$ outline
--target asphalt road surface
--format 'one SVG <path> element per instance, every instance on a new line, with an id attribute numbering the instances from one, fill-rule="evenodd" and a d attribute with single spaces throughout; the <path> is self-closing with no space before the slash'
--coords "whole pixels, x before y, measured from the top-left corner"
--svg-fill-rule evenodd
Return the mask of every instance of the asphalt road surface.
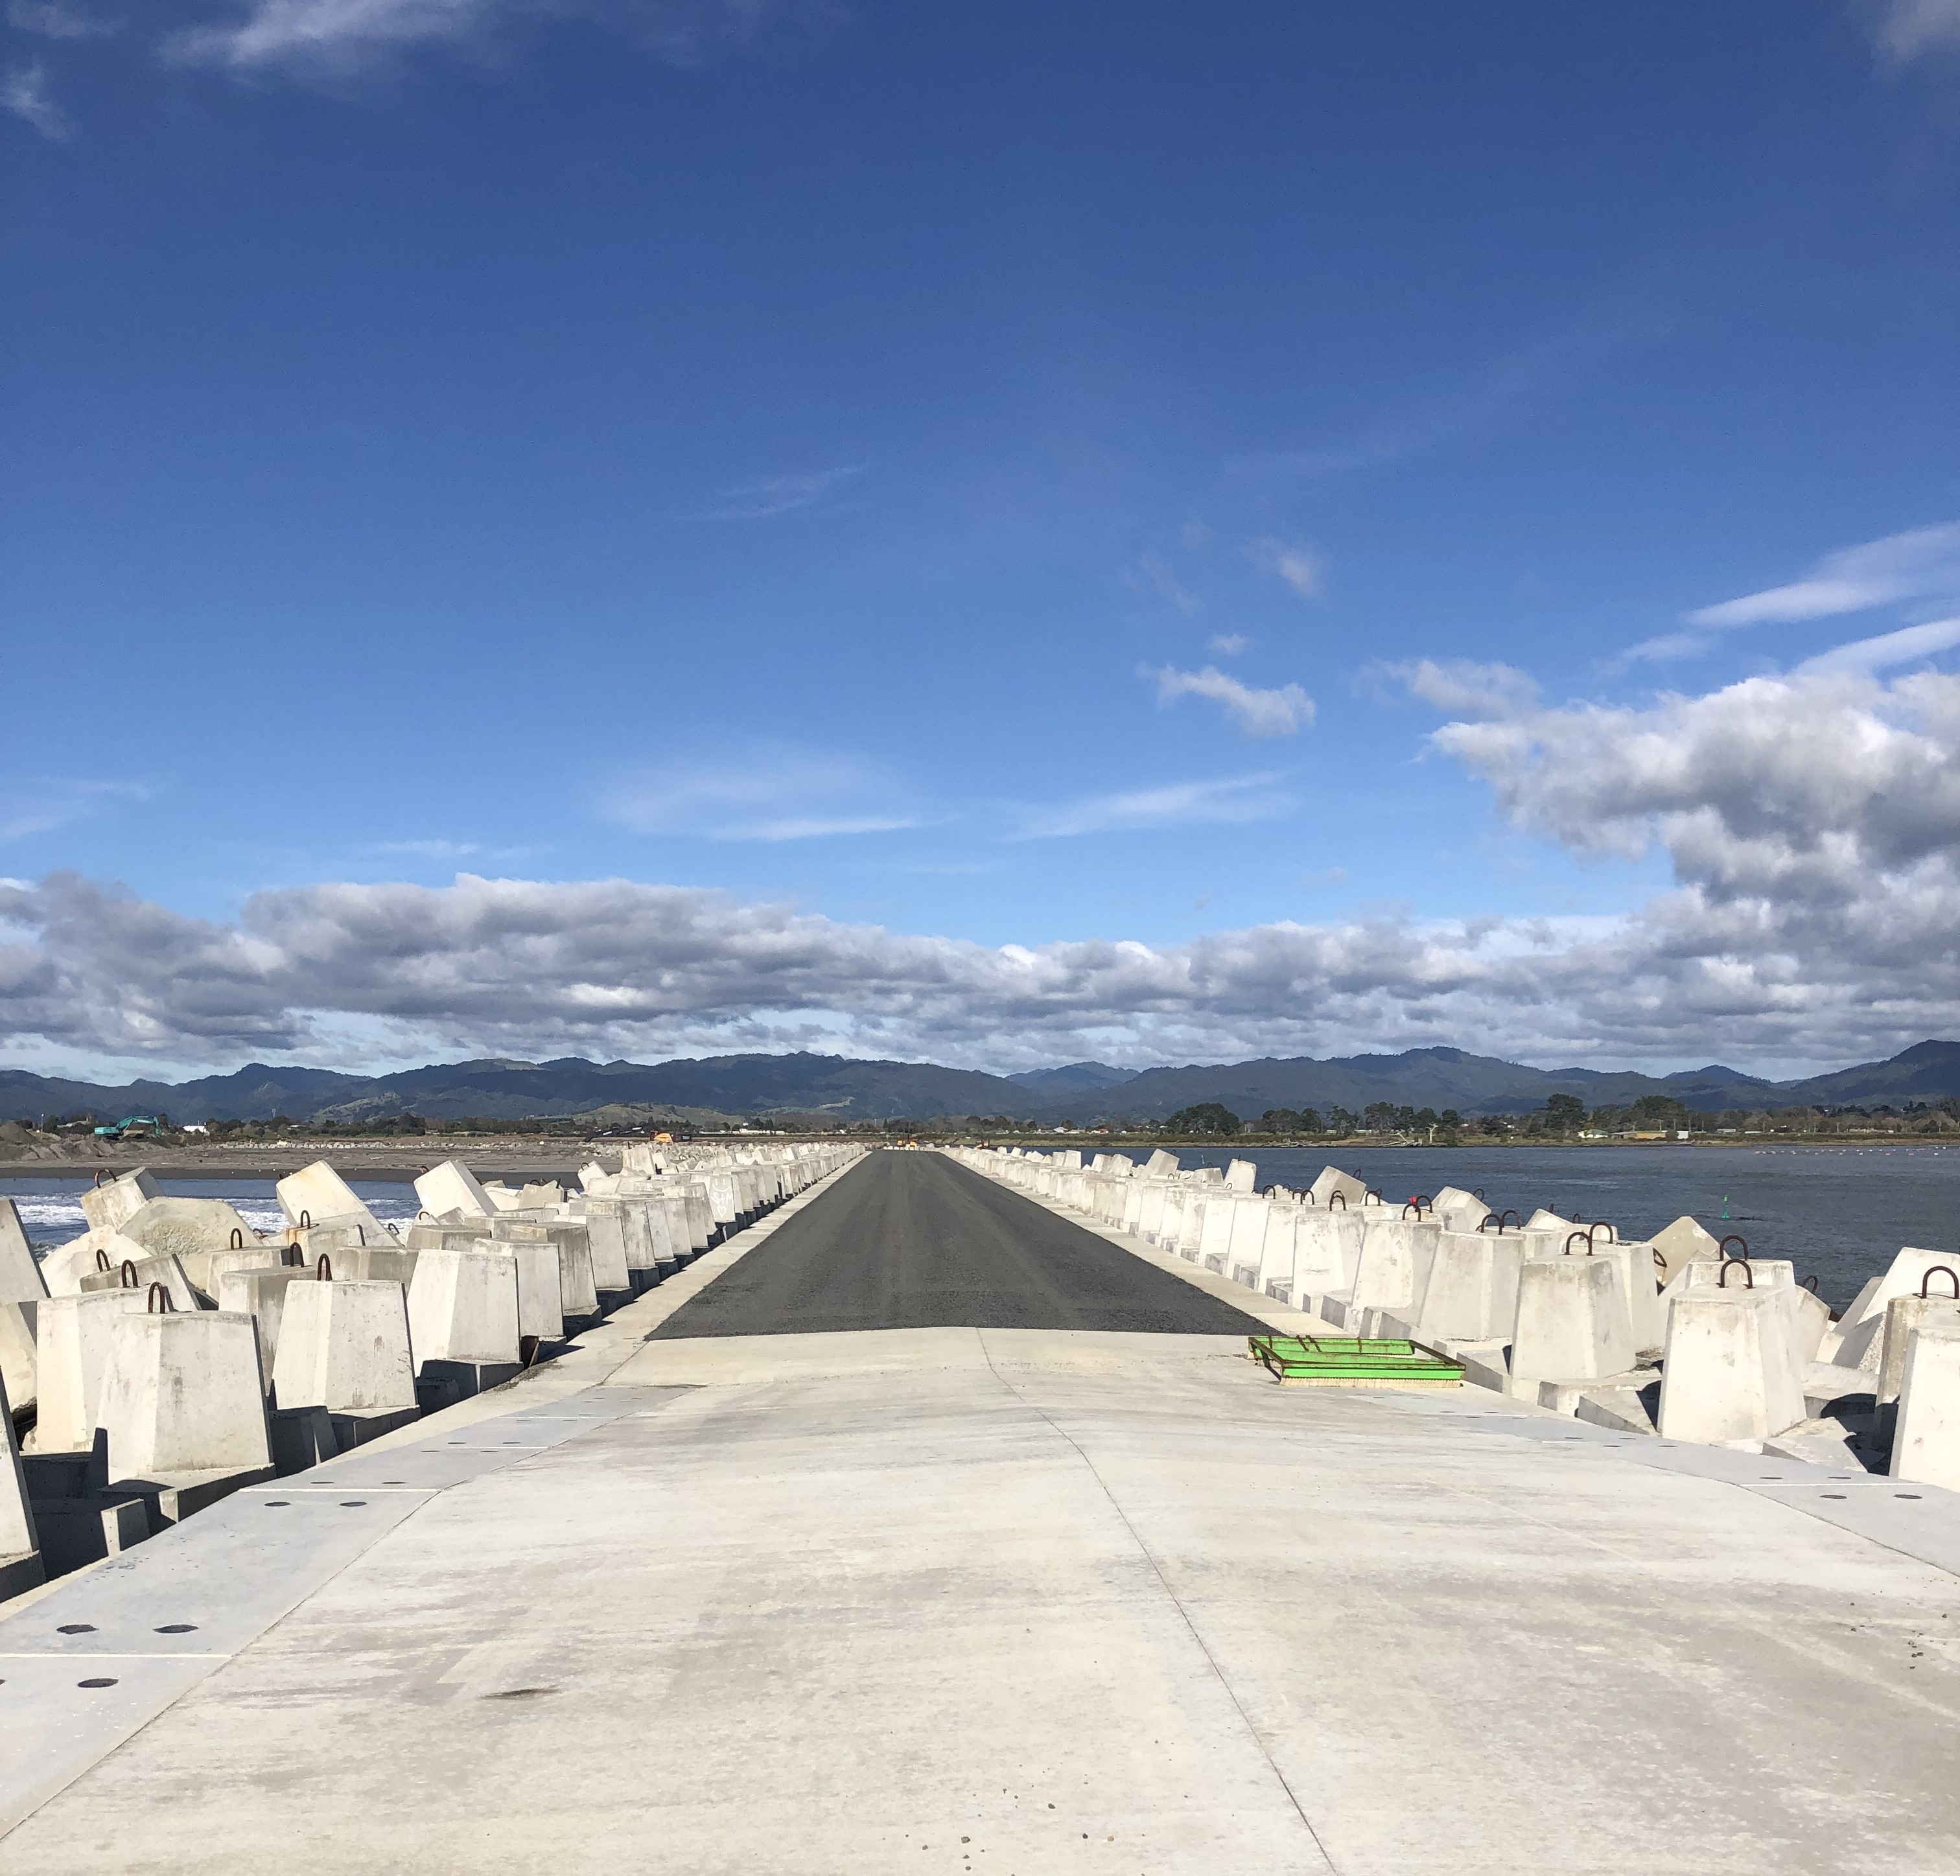
<path id="1" fill-rule="evenodd" d="M 933 1152 L 875 1151 L 667 1320 L 652 1340 L 930 1327 L 955 1327 L 1245 1334 L 1262 1332 L 1261 1322 L 1045 1208 Z"/>

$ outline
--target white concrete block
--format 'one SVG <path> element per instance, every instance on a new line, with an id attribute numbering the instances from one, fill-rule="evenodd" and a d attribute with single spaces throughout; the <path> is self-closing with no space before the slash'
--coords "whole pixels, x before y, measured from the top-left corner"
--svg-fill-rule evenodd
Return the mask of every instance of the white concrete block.
<path id="1" fill-rule="evenodd" d="M 127 1312 L 113 1318 L 99 1410 L 99 1423 L 107 1435 L 108 1474 L 111 1482 L 189 1472 L 236 1472 L 270 1467 L 271 1456 L 256 1328 L 251 1317 L 219 1311 Z"/>
<path id="2" fill-rule="evenodd" d="M 72 1452 L 88 1448 L 93 1442 L 103 1375 L 108 1357 L 113 1322 L 122 1315 L 143 1311 L 146 1297 L 142 1291 L 117 1289 L 49 1298 L 37 1308 L 37 1424 L 29 1439 L 29 1450 L 37 1452 Z"/>
<path id="3" fill-rule="evenodd" d="M 140 1168 L 119 1178 L 102 1180 L 79 1194 L 81 1205 L 91 1228 L 107 1231 L 116 1229 L 147 1202 L 161 1195 L 161 1187 L 147 1169 Z"/>
<path id="4" fill-rule="evenodd" d="M 18 1410 L 35 1406 L 38 1400 L 38 1360 L 37 1340 L 39 1302 L 0 1302 L 0 1385 Z"/>
<path id="5" fill-rule="evenodd" d="M 49 1293 L 11 1198 L 0 1197 L 0 1302 L 37 1302 Z"/>
<path id="6" fill-rule="evenodd" d="M 1889 1474 L 1895 1479 L 1935 1484 L 1949 1490 L 1960 1490 L 1960 1328 L 1943 1320 L 1922 1323 L 1909 1337 L 1904 1366 Z"/>
<path id="7" fill-rule="evenodd" d="M 1649 1240 L 1652 1248 L 1660 1253 L 1666 1267 L 1660 1275 L 1663 1285 L 1672 1282 L 1685 1264 L 1693 1259 L 1713 1258 L 1717 1254 L 1717 1240 L 1691 1216 L 1683 1215 Z"/>
<path id="8" fill-rule="evenodd" d="M 262 1369 L 269 1384 L 277 1373 L 276 1362 L 287 1289 L 294 1283 L 310 1283 L 316 1280 L 314 1269 L 304 1267 L 261 1267 L 224 1271 L 218 1277 L 217 1306 L 225 1312 L 250 1315 L 256 1322 Z"/>
<path id="9" fill-rule="evenodd" d="M 1144 1168 L 1147 1176 L 1155 1178 L 1169 1178 L 1179 1170 L 1179 1161 L 1176 1155 L 1163 1149 L 1153 1149 Z"/>
<path id="10" fill-rule="evenodd" d="M 1728 1288 L 1712 1283 L 1691 1286 L 1676 1296 L 1669 1312 L 1658 1429 L 1662 1437 L 1714 1445 L 1761 1443 L 1806 1418 L 1802 1369 L 1796 1361 L 1787 1308 L 1772 1287 L 1747 1288 L 1732 1273 Z"/>
<path id="11" fill-rule="evenodd" d="M 1513 1379 L 1582 1381 L 1622 1374 L 1633 1368 L 1635 1353 L 1632 1324 L 1619 1273 L 1611 1263 L 1600 1258 L 1561 1258 L 1527 1260 L 1519 1266 L 1517 1312 L 1513 1332 L 1510 1370 Z"/>
<path id="12" fill-rule="evenodd" d="M 336 1280 L 295 1283 L 285 1291 L 273 1376 L 274 1396 L 281 1408 L 320 1406 L 337 1413 L 363 1413 L 415 1408 L 414 1375 L 406 1300 L 401 1285 L 385 1281 Z"/>
<path id="13" fill-rule="evenodd" d="M 163 1196 L 148 1200 L 119 1226 L 121 1235 L 142 1246 L 152 1255 L 173 1255 L 181 1260 L 193 1254 L 253 1246 L 259 1241 L 242 1215 L 224 1200 Z"/>
<path id="14" fill-rule="evenodd" d="M 495 1216 L 498 1209 L 472 1171 L 460 1161 L 450 1158 L 418 1176 L 414 1183 L 420 1205 L 433 1216 L 458 1210 L 467 1216 L 488 1219 Z"/>
<path id="15" fill-rule="evenodd" d="M 421 1252 L 407 1297 L 410 1340 L 418 1372 L 433 1362 L 486 1365 L 517 1363 L 519 1333 L 516 1261 L 502 1251 L 430 1250 Z"/>
<path id="16" fill-rule="evenodd" d="M 1516 1321 L 1519 1270 L 1524 1261 L 1524 1241 L 1521 1232 L 1441 1231 L 1417 1321 L 1421 1340 L 1433 1343 L 1438 1337 L 1479 1343 L 1509 1338 Z"/>
<path id="17" fill-rule="evenodd" d="M 1876 1374 L 1876 1402 L 1881 1407 L 1898 1399 L 1902 1390 L 1906 1359 L 1912 1336 L 1929 1323 L 1960 1325 L 1960 1299 L 1936 1293 L 1892 1297 L 1886 1304 L 1880 1343 L 1881 1353 Z"/>
<path id="18" fill-rule="evenodd" d="M 385 1235 L 380 1223 L 330 1164 L 322 1159 L 276 1182 L 275 1194 L 288 1223 L 317 1226 L 329 1219 L 356 1221 L 368 1230 L 369 1241 L 378 1242 Z"/>
<path id="19" fill-rule="evenodd" d="M 1228 1189 L 1236 1194 L 1249 1195 L 1256 1191 L 1256 1163 L 1234 1158 L 1230 1162 L 1226 1170 L 1225 1183 Z"/>

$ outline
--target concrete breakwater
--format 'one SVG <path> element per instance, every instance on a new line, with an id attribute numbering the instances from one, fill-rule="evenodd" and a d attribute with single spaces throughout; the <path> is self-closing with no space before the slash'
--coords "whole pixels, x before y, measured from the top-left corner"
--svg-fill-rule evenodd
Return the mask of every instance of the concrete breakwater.
<path id="1" fill-rule="evenodd" d="M 1331 1165 L 1303 1190 L 1258 1187 L 1253 1162 L 1188 1170 L 1162 1149 L 1141 1163 L 1122 1154 L 1012 1149 L 956 1149 L 965 1165 L 1107 1231 L 1148 1243 L 1314 1317 L 1341 1335 L 1407 1338 L 1461 1361 L 1468 1382 L 1612 1430 L 1799 1460 L 1960 1490 L 1960 1254 L 1905 1246 L 1888 1258 L 1841 1313 L 1828 1308 L 1788 1260 L 1756 1254 L 1739 1235 L 1719 1235 L 1685 1215 L 1646 1239 L 1623 1242 L 1612 1223 L 1494 1209 L 1484 1194 L 1448 1188 L 1397 1205 Z"/>
<path id="2" fill-rule="evenodd" d="M 223 1199 L 170 1197 L 145 1169 L 99 1183 L 81 1197 L 88 1229 L 37 1258 L 9 1200 L 0 1200 L 0 1422 L 8 1446 L 0 1476 L 0 1601 L 138 1543 L 247 1485 L 299 1472 L 515 1377 L 731 1235 L 861 1156 L 858 1148 L 804 1143 L 737 1151 L 635 1144 L 616 1173 L 589 1164 L 574 1191 L 549 1182 L 511 1189 L 446 1161 L 415 1179 L 422 1211 L 405 1232 L 380 1223 L 330 1165 L 320 1161 L 277 1182 L 284 1229 L 262 1235 Z"/>

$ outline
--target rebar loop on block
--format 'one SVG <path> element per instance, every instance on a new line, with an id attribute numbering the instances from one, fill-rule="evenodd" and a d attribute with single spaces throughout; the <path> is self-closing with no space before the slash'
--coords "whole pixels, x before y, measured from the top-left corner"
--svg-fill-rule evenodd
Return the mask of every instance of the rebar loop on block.
<path id="1" fill-rule="evenodd" d="M 1327 1202 L 1330 1208 L 1337 1198 L 1339 1201 L 1344 1211 L 1348 1208 L 1348 1201 L 1344 1191 L 1336 1191 L 1330 1194 Z"/>
<path id="2" fill-rule="evenodd" d="M 239 1227 L 233 1227 L 230 1234 L 229 1249 L 234 1251 L 241 1250 L 244 1248 L 243 1232 Z"/>
<path id="3" fill-rule="evenodd" d="M 1618 1243 L 1616 1229 L 1610 1222 L 1602 1219 L 1593 1223 L 1588 1229 L 1589 1240 L 1602 1229 L 1608 1233 L 1608 1242 L 1610 1245 Z"/>
<path id="4" fill-rule="evenodd" d="M 323 1282 L 333 1281 L 333 1272 L 329 1254 L 323 1250 L 318 1256 L 315 1267 L 315 1277 L 317 1280 Z"/>
<path id="5" fill-rule="evenodd" d="M 126 1258 L 120 1266 L 119 1287 L 132 1289 L 139 1286 L 134 1261 Z"/>
<path id="6" fill-rule="evenodd" d="M 1809 1290 L 1814 1295 L 1819 1294 L 1819 1278 L 1815 1273 L 1810 1273 L 1799 1279 L 1798 1286 Z"/>
<path id="7" fill-rule="evenodd" d="M 97 1267 L 99 1271 L 107 1271 L 111 1270 L 113 1267 L 105 1250 L 98 1247 L 96 1251 Z"/>
<path id="8" fill-rule="evenodd" d="M 1423 1214 L 1423 1208 L 1412 1199 L 1405 1202 L 1402 1209 L 1401 1218 L 1405 1222 L 1412 1211 L 1416 1218 L 1419 1222 Z"/>
<path id="9" fill-rule="evenodd" d="M 1572 1245 L 1575 1242 L 1586 1245 L 1587 1256 L 1595 1255 L 1592 1240 L 1589 1234 L 1585 1232 L 1574 1231 L 1568 1235 L 1562 1253 L 1565 1256 L 1570 1257 Z"/>
<path id="10" fill-rule="evenodd" d="M 163 1282 L 157 1281 L 151 1283 L 148 1289 L 145 1313 L 159 1315 L 174 1312 L 175 1306 L 167 1287 Z"/>
<path id="11" fill-rule="evenodd" d="M 1920 1295 L 1923 1299 L 1930 1299 L 1929 1286 L 1933 1274 L 1945 1273 L 1953 1286 L 1952 1296 L 1955 1300 L 1960 1300 L 1960 1272 L 1956 1272 L 1953 1267 L 1944 1264 L 1930 1267 L 1923 1277 Z"/>
<path id="12" fill-rule="evenodd" d="M 1744 1271 L 1747 1289 L 1754 1289 L 1753 1267 L 1746 1258 L 1732 1258 L 1723 1259 L 1718 1276 L 1718 1286 L 1726 1290 L 1727 1271 L 1732 1267 L 1739 1267 Z"/>

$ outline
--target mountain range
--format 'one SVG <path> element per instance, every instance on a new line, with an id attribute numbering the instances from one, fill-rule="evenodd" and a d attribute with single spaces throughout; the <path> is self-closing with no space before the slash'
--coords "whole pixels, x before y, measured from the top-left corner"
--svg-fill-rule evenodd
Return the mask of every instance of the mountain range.
<path id="1" fill-rule="evenodd" d="M 1052 1124 L 1123 1118 L 1160 1121 L 1186 1105 L 1217 1101 L 1249 1121 L 1269 1108 L 1343 1107 L 1358 1114 L 1376 1101 L 1475 1114 L 1528 1113 L 1558 1092 L 1579 1095 L 1589 1108 L 1627 1105 L 1647 1094 L 1672 1096 L 1696 1111 L 1803 1105 L 1895 1105 L 1960 1095 L 1960 1042 L 1927 1040 L 1891 1058 L 1803 1079 L 1776 1083 L 1717 1065 L 1661 1076 L 1577 1067 L 1540 1070 L 1444 1047 L 1324 1060 L 1303 1057 L 1129 1071 L 1090 1061 L 1007 1076 L 930 1064 L 800 1054 L 738 1055 L 646 1064 L 565 1058 L 540 1064 L 496 1058 L 429 1066 L 377 1077 L 255 1063 L 234 1073 L 174 1084 L 146 1079 L 116 1087 L 0 1070 L 0 1119 L 24 1120 L 89 1111 L 105 1119 L 163 1111 L 177 1121 L 289 1118 L 358 1124 L 412 1111 L 428 1119 L 565 1118 L 603 1108 L 689 1108 L 734 1114 L 798 1114 L 853 1120 L 984 1114 Z"/>

